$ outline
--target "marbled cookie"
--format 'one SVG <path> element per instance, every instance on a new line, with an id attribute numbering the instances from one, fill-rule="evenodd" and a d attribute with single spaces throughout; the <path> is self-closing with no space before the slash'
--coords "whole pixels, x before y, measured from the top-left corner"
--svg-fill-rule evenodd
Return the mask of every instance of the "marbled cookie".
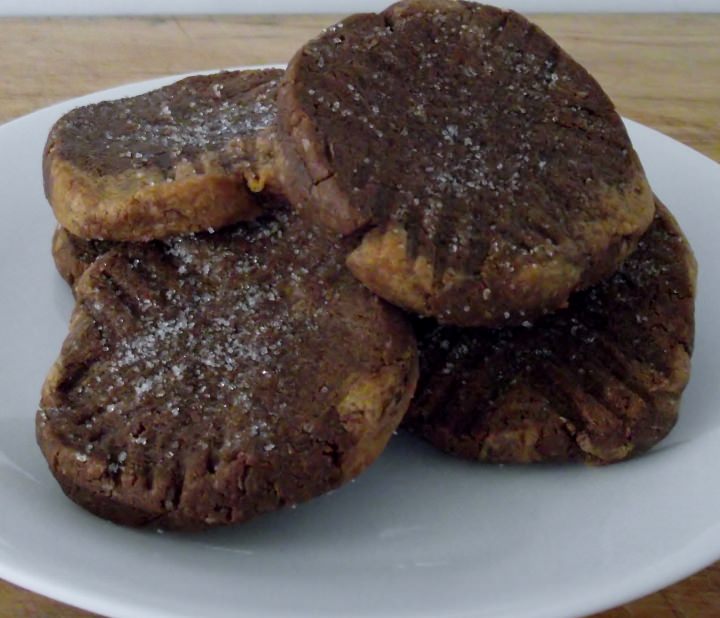
<path id="1" fill-rule="evenodd" d="M 278 89 L 279 171 L 285 195 L 305 217 L 341 234 L 359 233 L 363 239 L 347 260 L 352 272 L 368 287 L 391 302 L 446 323 L 467 326 L 515 325 L 566 305 L 570 294 L 610 276 L 635 246 L 654 216 L 653 198 L 640 163 L 615 107 L 596 81 L 547 34 L 515 12 L 469 2 L 412 0 L 391 6 L 381 13 L 352 15 L 305 45 L 292 59 Z"/>
<path id="2" fill-rule="evenodd" d="M 617 462 L 645 451 L 665 437 L 676 422 L 681 394 L 688 381 L 693 343 L 696 265 L 691 249 L 669 211 L 659 203 L 655 220 L 635 251 L 612 278 L 571 297 L 569 307 L 525 326 L 492 330 L 434 326 L 429 320 L 419 327 L 422 378 L 404 425 L 444 450 L 464 457 L 492 462 L 511 463 L 582 461 L 595 464 Z"/>
<path id="3" fill-rule="evenodd" d="M 43 161 L 46 194 L 61 225 L 74 235 L 87 239 L 128 240 L 148 240 L 219 227 L 256 217 L 260 209 L 250 190 L 260 190 L 265 182 L 259 176 L 266 131 L 274 124 L 276 115 L 275 99 L 277 82 L 283 71 L 271 69 L 227 72 L 204 76 L 194 76 L 142 95 L 80 107 L 63 116 L 53 127 L 48 138 Z"/>
<path id="4" fill-rule="evenodd" d="M 326 237 L 282 211 L 275 217 L 209 234 L 150 243 L 133 243 L 115 247 L 98 258 L 76 282 L 76 304 L 66 341 L 44 384 L 37 420 L 37 439 L 53 473 L 68 497 L 92 512 L 119 523 L 190 529 L 233 523 L 317 496 L 358 475 L 379 455 L 407 409 L 417 378 L 417 350 L 412 331 L 403 316 L 356 281 L 343 264 L 346 242 Z"/>

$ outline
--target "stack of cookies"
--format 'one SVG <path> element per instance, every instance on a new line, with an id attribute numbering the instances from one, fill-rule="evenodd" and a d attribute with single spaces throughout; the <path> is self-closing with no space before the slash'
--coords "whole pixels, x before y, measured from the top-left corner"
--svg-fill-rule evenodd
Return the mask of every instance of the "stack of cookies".
<path id="1" fill-rule="evenodd" d="M 45 190 L 60 226 L 53 240 L 53 256 L 77 299 L 67 338 L 45 382 L 37 418 L 38 443 L 66 495 L 95 514 L 125 524 L 190 529 L 233 523 L 317 496 L 356 476 L 377 458 L 400 423 L 447 452 L 488 462 L 616 462 L 643 452 L 663 438 L 674 425 L 692 354 L 695 266 L 691 250 L 669 211 L 654 197 L 620 118 L 597 82 L 541 30 L 516 13 L 470 2 L 407 0 L 376 14 L 352 15 L 297 51 L 286 70 L 237 71 L 189 78 L 142 96 L 78 108 L 59 120 L 50 133 L 44 157 Z"/>

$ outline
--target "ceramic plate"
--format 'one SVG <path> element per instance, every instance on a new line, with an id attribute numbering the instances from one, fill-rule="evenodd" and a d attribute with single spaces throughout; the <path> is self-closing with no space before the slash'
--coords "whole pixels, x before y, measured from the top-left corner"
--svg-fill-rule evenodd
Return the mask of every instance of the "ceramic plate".
<path id="1" fill-rule="evenodd" d="M 121 617 L 248 617 L 299 616 L 556 618 L 586 614 L 619 604 L 675 582 L 720 558 L 720 327 L 716 321 L 720 299 L 720 165 L 645 126 L 628 121 L 629 131 L 657 194 L 671 207 L 695 249 L 700 266 L 696 348 L 692 381 L 685 394 L 679 425 L 661 445 L 635 461 L 598 469 L 583 467 L 491 467 L 452 459 L 409 437 L 398 436 L 374 466 L 353 484 L 293 510 L 272 514 L 236 528 L 186 535 L 124 529 L 93 517 L 66 499 L 50 474 L 34 440 L 34 416 L 42 381 L 64 338 L 72 302 L 68 288 L 55 271 L 49 249 L 54 220 L 42 193 L 41 152 L 51 123 L 70 108 L 97 100 L 135 94 L 173 81 L 169 78 L 118 88 L 47 108 L 0 127 L 0 398 L 0 576 L 23 587 L 105 615 Z"/>

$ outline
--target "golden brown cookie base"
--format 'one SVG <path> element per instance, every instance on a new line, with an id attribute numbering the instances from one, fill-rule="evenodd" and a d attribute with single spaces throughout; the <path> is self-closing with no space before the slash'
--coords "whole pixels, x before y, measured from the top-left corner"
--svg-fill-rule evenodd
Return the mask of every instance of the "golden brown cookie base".
<path id="1" fill-rule="evenodd" d="M 98 179 L 65 161 L 57 160 L 50 151 L 46 159 L 46 186 L 55 216 L 61 226 L 80 238 L 120 241 L 143 241 L 202 231 L 256 218 L 262 212 L 254 196 L 248 189 L 243 178 L 231 178 L 219 171 L 199 174 L 192 173 L 188 177 L 167 182 L 158 174 L 151 171 L 129 173 L 121 177 Z"/>
<path id="2" fill-rule="evenodd" d="M 205 76 L 194 76 L 139 96 L 77 108 L 58 120 L 49 135 L 43 160 L 45 190 L 59 223 L 71 233 L 82 238 L 124 241 L 144 241 L 201 231 L 253 219 L 262 212 L 252 193 L 261 189 L 265 181 L 261 178 L 266 136 L 275 119 L 275 95 L 277 80 L 283 71 L 272 69 L 226 72 Z"/>
<path id="3" fill-rule="evenodd" d="M 654 207 L 632 219 L 638 208 L 632 207 L 622 212 L 630 218 L 605 221 L 588 228 L 587 232 L 594 246 L 587 251 L 594 256 L 581 263 L 566 256 L 577 248 L 559 247 L 553 254 L 512 265 L 508 262 L 488 260 L 472 275 L 449 268 L 438 275 L 432 262 L 422 255 L 412 258 L 406 231 L 396 226 L 383 231 L 374 229 L 365 234 L 358 247 L 349 254 L 346 263 L 355 276 L 372 291 L 396 305 L 422 316 L 434 317 L 441 323 L 470 327 L 474 326 L 497 327 L 516 325 L 532 320 L 566 305 L 571 294 L 595 284 L 611 276 L 635 248 L 646 226 L 642 219 L 653 216 Z M 637 190 L 631 196 L 608 194 L 607 202 L 614 202 L 622 213 L 621 202 L 652 195 L 644 177 L 639 177 Z"/>

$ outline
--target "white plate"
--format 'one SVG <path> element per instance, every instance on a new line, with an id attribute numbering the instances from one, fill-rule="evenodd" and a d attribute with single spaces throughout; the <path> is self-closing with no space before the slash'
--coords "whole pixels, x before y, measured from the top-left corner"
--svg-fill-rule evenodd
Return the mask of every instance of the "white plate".
<path id="1" fill-rule="evenodd" d="M 599 469 L 583 467 L 495 467 L 478 465 L 449 458 L 408 437 L 397 437 L 375 465 L 354 484 L 293 510 L 272 514 L 236 528 L 191 535 L 162 534 L 121 528 L 89 515 L 66 499 L 52 478 L 34 440 L 34 414 L 44 374 L 59 351 L 72 305 L 71 294 L 54 269 L 49 250 L 54 221 L 42 192 L 41 152 L 50 124 L 69 108 L 96 100 L 139 93 L 176 79 L 169 78 L 118 88 L 47 108 L 0 127 L 0 289 L 0 568 L 0 577 L 65 602 L 112 616 L 128 617 L 413 616 L 444 616 L 530 618 L 573 616 L 608 608 L 670 584 L 720 558 L 720 328 L 716 319 L 720 297 L 720 165 L 667 137 L 631 121 L 627 125 L 655 190 L 671 207 L 692 242 L 700 264 L 697 333 L 693 378 L 684 398 L 680 422 L 669 438 L 651 453 L 635 461 Z"/>

